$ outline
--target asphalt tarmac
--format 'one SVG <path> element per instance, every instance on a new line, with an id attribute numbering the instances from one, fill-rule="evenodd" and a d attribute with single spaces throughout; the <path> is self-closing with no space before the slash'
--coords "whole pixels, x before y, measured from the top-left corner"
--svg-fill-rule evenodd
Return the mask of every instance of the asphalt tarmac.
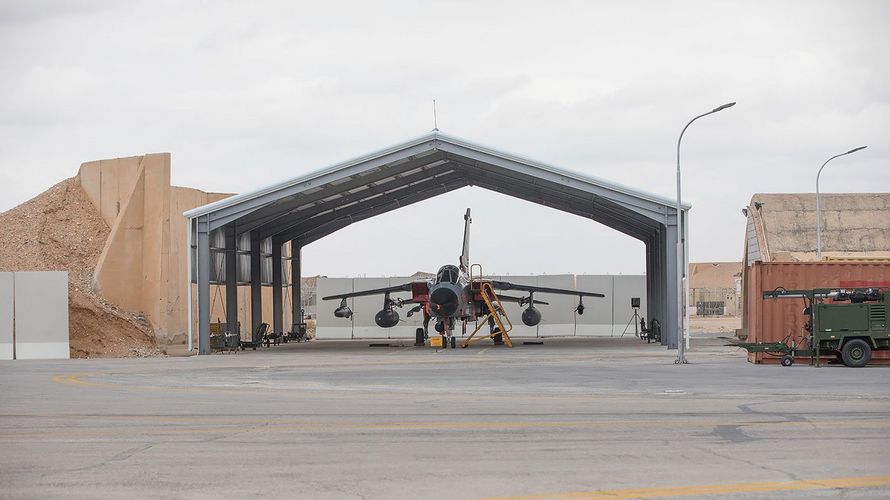
<path id="1" fill-rule="evenodd" d="M 391 346 L 369 347 L 370 341 L 325 341 L 203 357 L 0 362 L 0 498 L 251 498 L 615 498 L 890 498 L 890 367 L 755 366 L 746 362 L 744 352 L 722 346 L 719 339 L 694 340 L 687 365 L 674 365 L 675 352 L 628 337 L 621 339 L 545 339 L 543 345 L 485 346 L 439 351 L 394 341 Z"/>

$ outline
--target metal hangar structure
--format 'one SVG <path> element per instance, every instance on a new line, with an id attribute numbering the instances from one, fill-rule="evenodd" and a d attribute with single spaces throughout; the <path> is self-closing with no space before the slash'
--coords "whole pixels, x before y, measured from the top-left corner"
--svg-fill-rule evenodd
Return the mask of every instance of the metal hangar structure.
<path id="1" fill-rule="evenodd" d="M 467 186 L 476 186 L 591 219 L 645 243 L 648 309 L 647 316 L 662 323 L 662 342 L 670 348 L 677 347 L 678 286 L 676 281 L 678 232 L 676 201 L 590 176 L 580 174 L 473 143 L 435 131 L 422 137 L 255 191 L 230 197 L 183 213 L 189 220 L 189 281 L 197 284 L 198 345 L 200 354 L 210 353 L 210 281 L 226 284 L 227 324 L 237 324 L 237 284 L 249 275 L 253 329 L 259 325 L 262 307 L 263 261 L 270 257 L 274 331 L 283 332 L 282 246 L 291 242 L 292 318 L 300 317 L 300 248 L 353 223 Z M 212 262 L 219 263 L 219 270 L 211 280 Z M 189 301 L 189 326 L 193 325 L 191 297 Z M 682 205 L 682 216 L 686 218 L 690 205 Z"/>

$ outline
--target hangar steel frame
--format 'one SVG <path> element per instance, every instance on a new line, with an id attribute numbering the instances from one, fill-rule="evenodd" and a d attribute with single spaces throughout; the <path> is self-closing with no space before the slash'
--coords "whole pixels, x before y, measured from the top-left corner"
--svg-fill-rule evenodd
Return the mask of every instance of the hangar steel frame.
<path id="1" fill-rule="evenodd" d="M 576 173 L 434 131 L 416 139 L 245 194 L 234 196 L 184 212 L 189 221 L 189 283 L 197 283 L 198 341 L 200 354 L 209 354 L 211 255 L 238 256 L 238 239 L 250 238 L 250 272 L 252 329 L 259 325 L 262 308 L 262 248 L 272 242 L 273 331 L 283 333 L 282 274 L 282 245 L 291 242 L 291 318 L 300 317 L 301 248 L 353 223 L 467 186 L 476 186 L 588 218 L 644 242 L 646 250 L 647 317 L 661 321 L 663 344 L 677 348 L 677 312 L 676 253 L 678 233 L 676 201 L 591 176 Z M 227 323 L 237 325 L 238 258 L 223 258 L 227 303 Z M 189 297 L 189 338 L 192 339 L 192 301 Z M 680 216 L 687 218 L 690 205 L 683 204 Z M 212 242 L 225 240 L 224 248 L 212 248 Z M 685 255 L 685 238 L 681 238 L 682 251 Z"/>

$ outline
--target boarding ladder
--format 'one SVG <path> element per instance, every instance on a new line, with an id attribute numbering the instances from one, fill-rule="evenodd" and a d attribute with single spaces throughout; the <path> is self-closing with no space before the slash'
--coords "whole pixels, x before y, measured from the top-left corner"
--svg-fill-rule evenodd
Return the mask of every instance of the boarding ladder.
<path id="1" fill-rule="evenodd" d="M 473 343 L 486 339 L 492 339 L 500 334 L 505 345 L 513 347 L 512 341 L 507 332 L 512 331 L 513 326 L 490 282 L 482 279 L 482 269 L 480 264 L 474 264 L 470 270 L 470 293 L 478 293 L 481 297 L 485 304 L 487 313 L 478 321 L 475 329 L 463 342 L 462 347 L 466 348 Z M 476 336 L 482 328 L 492 322 L 497 326 L 497 330 L 485 335 Z M 478 276 L 474 279 L 473 270 L 477 266 L 479 270 Z"/>

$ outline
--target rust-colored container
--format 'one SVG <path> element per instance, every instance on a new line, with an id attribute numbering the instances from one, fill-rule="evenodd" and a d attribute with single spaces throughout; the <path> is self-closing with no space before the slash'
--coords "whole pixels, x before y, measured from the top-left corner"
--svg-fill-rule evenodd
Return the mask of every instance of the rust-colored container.
<path id="1" fill-rule="evenodd" d="M 880 263 L 808 262 L 783 263 L 779 262 L 757 263 L 746 269 L 746 288 L 745 292 L 746 312 L 747 342 L 771 342 L 780 341 L 790 334 L 797 338 L 805 336 L 804 327 L 807 318 L 802 312 L 805 306 L 803 299 L 763 299 L 763 292 L 782 287 L 789 289 L 807 289 L 841 287 L 890 287 L 890 264 Z M 747 360 L 754 363 L 778 363 L 779 359 L 762 353 L 750 353 Z M 890 351 L 875 351 L 872 355 L 872 364 L 890 364 Z"/>

